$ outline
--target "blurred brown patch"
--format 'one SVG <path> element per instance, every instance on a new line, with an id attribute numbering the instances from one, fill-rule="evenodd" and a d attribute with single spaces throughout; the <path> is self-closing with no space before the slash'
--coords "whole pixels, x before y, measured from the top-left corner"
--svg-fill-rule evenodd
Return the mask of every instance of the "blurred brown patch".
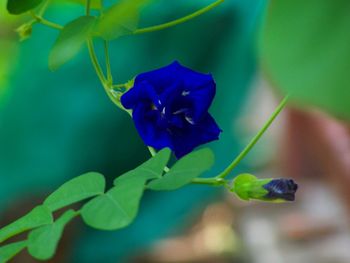
<path id="1" fill-rule="evenodd" d="M 289 109 L 287 116 L 287 126 L 282 153 L 284 153 L 283 162 L 283 166 L 286 174 L 291 177 L 299 177 L 308 178 L 313 177 L 319 179 L 326 179 L 331 185 L 335 186 L 346 202 L 349 213 L 350 211 L 350 193 L 349 189 L 350 181 L 350 129 L 349 124 L 337 120 L 323 113 L 314 111 L 312 112 L 305 112 L 294 109 Z"/>
<path id="2" fill-rule="evenodd" d="M 54 258 L 44 262 L 52 263 L 58 263 L 69 262 L 69 258 L 71 254 L 73 248 L 71 244 L 74 239 L 79 233 L 79 223 L 75 220 L 74 220 L 68 224 L 65 229 L 62 237 L 60 241 Z M 45 199 L 37 197 L 33 197 L 29 198 L 24 198 L 19 201 L 13 202 L 7 210 L 1 212 L 3 216 L 0 219 L 0 226 L 5 226 L 13 222 L 17 219 L 21 217 L 30 211 L 37 205 L 41 203 Z M 17 263 L 26 263 L 43 262 L 35 259 L 31 256 L 29 254 L 25 248 L 24 250 L 14 257 L 10 262 Z M 28 234 L 28 232 L 17 235 L 3 243 L 6 244 L 26 239 Z M 54 216 L 56 218 L 60 216 L 63 211 L 58 211 Z"/>
<path id="3" fill-rule="evenodd" d="M 143 253 L 130 261 L 136 263 L 187 263 L 191 262 L 214 263 L 242 262 L 240 253 L 241 249 L 241 243 L 238 236 L 234 230 L 235 220 L 234 211 L 230 204 L 223 202 L 209 205 L 194 225 L 185 233 L 181 235 L 161 241 L 154 245 L 151 250 Z"/>

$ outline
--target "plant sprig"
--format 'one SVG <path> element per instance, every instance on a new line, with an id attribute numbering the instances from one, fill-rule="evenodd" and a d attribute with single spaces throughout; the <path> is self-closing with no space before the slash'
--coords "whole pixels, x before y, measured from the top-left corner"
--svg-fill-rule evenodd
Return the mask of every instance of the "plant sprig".
<path id="1" fill-rule="evenodd" d="M 100 230 L 116 230 L 128 226 L 135 218 L 138 212 L 140 201 L 145 190 L 162 191 L 175 190 L 189 184 L 193 178 L 197 178 L 204 172 L 210 169 L 214 162 L 214 154 L 207 148 L 192 152 L 176 162 L 168 172 L 164 174 L 164 168 L 167 164 L 171 153 L 170 149 L 166 148 L 159 152 L 153 157 L 136 168 L 116 178 L 113 187 L 105 192 L 105 180 L 102 174 L 91 172 L 74 178 L 64 184 L 46 198 L 43 203 L 18 220 L 0 229 L 0 244 L 15 235 L 29 230 L 28 239 L 17 245 L 0 247 L 0 262 L 5 262 L 10 249 L 16 252 L 9 254 L 14 255 L 27 247 L 30 254 L 35 258 L 43 260 L 51 258 L 54 254 L 58 242 L 67 223 L 79 215 L 87 225 Z M 75 203 L 82 202 L 89 199 L 77 212 L 68 207 Z M 54 220 L 53 213 L 62 209 L 68 209 L 60 218 Z"/>
<path id="2" fill-rule="evenodd" d="M 158 152 L 150 146 L 149 150 L 152 156 L 149 160 L 132 170 L 114 179 L 114 186 L 106 191 L 105 186 L 105 179 L 103 175 L 93 172 L 81 175 L 65 183 L 45 199 L 43 203 L 34 208 L 27 214 L 10 224 L 0 229 L 0 244 L 19 233 L 28 232 L 27 239 L 17 242 L 7 244 L 0 247 L 0 263 L 6 262 L 26 247 L 29 253 L 36 259 L 45 260 L 53 256 L 66 225 L 76 217 L 81 217 L 88 226 L 102 230 L 116 230 L 126 227 L 133 222 L 137 215 L 141 198 L 145 191 L 166 191 L 175 190 L 192 183 L 217 187 L 223 187 L 233 192 L 250 193 L 245 183 L 256 184 L 252 177 L 244 177 L 240 176 L 240 181 L 233 188 L 231 181 L 226 178 L 258 141 L 285 106 L 288 98 L 286 96 L 262 128 L 245 148 L 223 172 L 213 177 L 207 178 L 200 177 L 214 165 L 214 156 L 210 149 L 206 148 L 191 152 L 176 162 L 172 167 L 168 168 L 168 162 L 172 151 L 166 148 Z M 90 58 L 96 74 L 107 94 L 114 104 L 131 115 L 131 111 L 127 110 L 121 105 L 120 98 L 123 92 L 131 88 L 133 81 L 123 84 L 114 84 L 108 47 L 108 42 L 124 35 L 131 35 L 148 33 L 164 29 L 184 23 L 209 11 L 225 1 L 219 0 L 187 16 L 159 25 L 143 28 L 137 28 L 136 18 L 140 7 L 146 0 L 121 0 L 106 10 L 100 12 L 100 16 L 92 16 L 93 0 L 86 0 L 86 13 L 63 26 L 43 18 L 51 0 L 28 0 L 26 5 L 24 1 L 8 0 L 8 9 L 10 13 L 17 14 L 29 12 L 33 19 L 26 23 L 24 29 L 31 32 L 28 28 L 38 23 L 59 31 L 58 37 L 51 51 L 49 58 L 49 64 L 51 69 L 55 70 L 74 57 L 80 50 L 82 46 L 87 45 Z M 103 39 L 105 59 L 106 73 L 102 68 L 95 51 L 94 42 L 95 37 Z M 82 204 L 79 210 L 70 209 L 71 205 L 76 203 Z M 54 213 L 60 209 L 65 212 L 57 219 Z M 67 44 L 71 45 L 68 53 L 66 48 Z M 251 181 L 243 181 L 247 178 Z"/>

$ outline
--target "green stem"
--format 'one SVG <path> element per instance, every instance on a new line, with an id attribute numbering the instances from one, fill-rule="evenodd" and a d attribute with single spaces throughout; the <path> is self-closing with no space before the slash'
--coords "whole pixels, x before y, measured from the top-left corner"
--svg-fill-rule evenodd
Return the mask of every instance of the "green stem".
<path id="1" fill-rule="evenodd" d="M 113 88 L 121 89 L 122 88 L 126 87 L 126 84 L 115 84 L 114 86 L 113 84 Z"/>
<path id="2" fill-rule="evenodd" d="M 44 14 L 50 3 L 50 0 L 46 0 L 42 5 L 42 6 L 38 12 L 38 16 L 42 17 Z"/>
<path id="3" fill-rule="evenodd" d="M 32 11 L 29 12 L 32 17 L 33 17 L 36 22 L 37 20 L 37 22 L 47 26 L 58 30 L 62 30 L 63 28 L 64 27 L 60 25 L 47 20 L 40 16 L 39 16 Z"/>
<path id="4" fill-rule="evenodd" d="M 147 146 L 148 149 L 152 157 L 155 156 L 157 152 L 156 151 L 153 147 L 149 146 Z M 169 167 L 165 166 L 164 168 L 164 172 L 166 172 L 166 173 L 170 171 Z"/>
<path id="5" fill-rule="evenodd" d="M 196 178 L 191 181 L 191 183 L 196 184 L 203 184 L 213 186 L 223 186 L 228 185 L 228 181 L 222 178 L 218 178 L 215 177 L 211 178 Z"/>
<path id="6" fill-rule="evenodd" d="M 93 43 L 92 39 L 89 39 L 87 42 L 87 44 L 91 61 L 93 65 L 97 75 L 101 82 L 104 87 L 107 85 L 106 80 L 101 67 L 99 63 L 95 52 Z"/>
<path id="7" fill-rule="evenodd" d="M 151 155 L 151 156 L 155 156 L 156 154 L 156 152 L 154 148 L 150 146 L 148 146 L 148 149 Z"/>
<path id="8" fill-rule="evenodd" d="M 224 171 L 217 176 L 217 178 L 225 178 L 240 162 L 250 151 L 254 146 L 269 127 L 275 119 L 285 106 L 288 100 L 289 96 L 288 94 L 280 103 L 268 120 L 263 126 L 260 130 L 252 139 L 249 143 L 241 152 L 232 162 Z"/>
<path id="9" fill-rule="evenodd" d="M 113 79 L 111 71 L 111 67 L 109 53 L 108 48 L 109 50 L 108 45 L 108 41 L 104 40 L 104 47 L 106 63 L 107 79 L 109 84 L 112 85 L 113 81 Z"/>
<path id="10" fill-rule="evenodd" d="M 104 75 L 96 54 L 94 48 L 93 42 L 90 38 L 87 42 L 87 44 L 91 61 L 98 77 L 105 91 L 112 102 L 121 109 L 128 112 L 121 104 L 119 99 L 113 91 L 113 89 L 112 84 L 109 84 Z"/>
<path id="11" fill-rule="evenodd" d="M 217 0 L 217 1 L 193 13 L 189 15 L 173 21 L 159 25 L 144 28 L 138 29 L 133 32 L 133 34 L 140 34 L 152 32 L 165 29 L 188 21 L 192 19 L 209 11 L 220 4 L 224 2 L 224 0 Z"/>
<path id="12" fill-rule="evenodd" d="M 90 16 L 91 2 L 91 0 L 87 0 L 86 3 L 86 16 Z"/>

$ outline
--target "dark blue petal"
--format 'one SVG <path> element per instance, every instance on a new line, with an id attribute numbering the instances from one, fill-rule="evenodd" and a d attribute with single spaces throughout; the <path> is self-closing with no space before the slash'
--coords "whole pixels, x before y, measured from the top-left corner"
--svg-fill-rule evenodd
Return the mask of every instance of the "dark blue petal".
<path id="1" fill-rule="evenodd" d="M 131 109 L 133 108 L 140 103 L 148 103 L 151 107 L 152 103 L 155 106 L 159 106 L 159 97 L 156 92 L 154 88 L 149 84 L 146 82 L 140 82 L 132 88 L 121 97 L 121 102 L 123 106 L 127 109 Z"/>
<path id="2" fill-rule="evenodd" d="M 181 96 L 182 89 L 181 82 L 178 80 L 176 80 L 170 84 L 160 95 L 160 99 L 165 105 L 169 105 L 174 99 L 180 96 Z"/>
<path id="3" fill-rule="evenodd" d="M 191 101 L 192 107 L 192 111 L 191 116 L 195 122 L 199 121 L 202 117 L 208 110 L 212 102 L 215 95 L 216 89 L 216 85 L 214 81 L 211 76 L 210 77 L 207 82 L 193 90 L 189 91 L 186 97 L 187 100 Z"/>
<path id="4" fill-rule="evenodd" d="M 275 199 L 281 199 L 289 201 L 294 201 L 295 199 L 295 194 L 298 188 L 298 185 L 291 179 L 272 179 L 268 184 L 264 185 L 264 187 L 268 192 L 265 198 L 274 200 Z"/>
<path id="5" fill-rule="evenodd" d="M 193 90 L 198 88 L 209 82 L 213 77 L 209 74 L 205 74 L 194 71 L 188 68 L 183 66 L 178 62 L 174 60 L 174 62 L 164 67 L 151 71 L 143 73 L 139 75 L 135 78 L 135 85 L 139 82 L 146 81 L 153 86 L 156 90 L 158 94 L 162 93 L 166 88 L 172 84 L 177 81 L 181 82 L 185 88 L 189 90 Z"/>
<path id="6" fill-rule="evenodd" d="M 160 94 L 169 86 L 170 86 L 179 79 L 180 75 L 179 70 L 181 69 L 181 65 L 176 61 L 167 66 L 151 71 L 140 74 L 135 78 L 135 85 L 142 82 L 146 81 L 147 82 L 154 87 L 157 93 Z"/>
<path id="7" fill-rule="evenodd" d="M 147 146 L 151 146 L 157 149 L 161 149 L 165 147 L 173 148 L 171 138 L 169 134 L 166 129 L 161 129 L 156 125 L 159 120 L 159 114 L 155 111 L 151 112 L 146 110 L 148 109 L 143 105 L 138 105 L 133 111 L 133 119 L 137 130 L 140 136 Z"/>
<path id="8" fill-rule="evenodd" d="M 172 115 L 172 117 L 171 115 L 169 119 L 168 117 L 168 125 L 170 130 L 172 126 L 173 127 L 177 128 L 182 129 L 187 125 L 189 124 L 185 122 L 187 121 L 181 116 L 177 115 Z"/>
<path id="9" fill-rule="evenodd" d="M 172 140 L 173 138 L 173 149 L 176 157 L 179 158 L 191 152 L 195 148 L 200 145 L 207 143 L 211 141 L 219 139 L 219 135 L 221 130 L 218 126 L 213 118 L 208 113 L 202 120 L 201 122 L 194 125 L 188 125 L 186 129 L 180 130 L 174 130 Z"/>
<path id="10" fill-rule="evenodd" d="M 181 86 L 179 82 L 180 81 L 176 81 L 163 92 L 160 96 L 160 100 L 162 104 L 162 112 L 165 116 L 167 118 L 171 118 L 172 115 L 182 109 L 186 105 L 181 96 L 182 90 Z"/>
<path id="11" fill-rule="evenodd" d="M 205 74 L 198 72 L 195 71 L 189 68 L 183 66 L 177 62 L 173 63 L 177 63 L 178 69 L 177 67 L 178 80 L 181 80 L 186 91 L 194 91 L 199 89 L 203 89 L 203 87 L 207 86 L 209 82 L 214 82 L 212 77 L 211 74 Z M 214 88 L 215 90 L 215 85 Z"/>

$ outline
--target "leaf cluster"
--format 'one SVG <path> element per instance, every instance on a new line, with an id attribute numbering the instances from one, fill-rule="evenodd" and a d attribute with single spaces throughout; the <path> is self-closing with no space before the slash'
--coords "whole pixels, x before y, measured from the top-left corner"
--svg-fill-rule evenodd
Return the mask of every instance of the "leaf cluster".
<path id="1" fill-rule="evenodd" d="M 171 153 L 170 149 L 164 149 L 155 154 L 154 149 L 150 149 L 153 157 L 136 168 L 116 178 L 113 183 L 113 187 L 107 190 L 104 176 L 96 172 L 92 172 L 81 175 L 65 183 L 45 199 L 44 202 L 16 221 L 0 229 L 0 263 L 6 262 L 25 248 L 35 259 L 44 260 L 53 257 L 60 239 L 67 224 L 76 217 L 81 217 L 84 223 L 93 228 L 104 230 L 116 230 L 126 227 L 132 223 L 137 216 L 142 196 L 146 190 L 161 191 L 176 190 L 190 183 L 203 184 L 213 186 L 224 186 L 246 201 L 253 194 L 264 194 L 251 187 L 257 180 L 251 176 L 239 177 L 234 183 L 233 188 L 229 188 L 229 182 L 225 179 L 255 145 L 286 104 L 288 98 L 285 98 L 262 128 L 251 141 L 226 169 L 216 176 L 211 178 L 198 178 L 206 171 L 210 169 L 214 162 L 213 153 L 207 148 L 192 152 L 179 160 L 169 169 L 168 164 Z M 32 32 L 32 27 L 36 22 L 60 31 L 49 56 L 49 67 L 54 71 L 71 59 L 87 44 L 91 60 L 97 74 L 108 95 L 115 104 L 123 109 L 120 104 L 119 98 L 122 93 L 115 93 L 117 88 L 130 89 L 133 81 L 123 84 L 113 84 L 108 53 L 108 41 L 113 40 L 125 35 L 147 33 L 163 29 L 183 23 L 210 10 L 225 0 L 219 0 L 187 16 L 166 23 L 145 28 L 139 28 L 138 22 L 141 7 L 151 0 L 120 0 L 105 9 L 101 0 L 55 0 L 59 1 L 68 1 L 86 5 L 86 13 L 62 26 L 47 20 L 43 16 L 51 0 L 7 0 L 7 9 L 12 14 L 21 14 L 27 12 L 34 18 L 17 29 L 22 39 L 28 38 Z M 95 52 L 93 42 L 94 37 L 102 39 L 105 45 L 106 67 L 106 77 L 101 67 Z M 28 232 L 27 238 L 21 241 L 9 243 L 8 239 L 22 232 Z M 77 203 L 81 204 L 80 209 L 75 210 L 70 207 Z M 96 9 L 95 15 L 91 15 L 91 9 Z"/>
<path id="2" fill-rule="evenodd" d="M 0 243 L 22 232 L 29 231 L 26 240 L 6 244 L 0 247 L 0 262 L 6 262 L 22 250 L 26 248 L 33 257 L 40 260 L 46 260 L 54 256 L 59 241 L 66 225 L 77 216 L 81 216 L 84 222 L 90 227 L 102 230 L 116 230 L 126 227 L 131 224 L 136 217 L 139 209 L 140 202 L 145 190 L 153 190 L 160 191 L 175 190 L 189 184 L 193 179 L 198 177 L 206 171 L 210 169 L 214 162 L 213 153 L 207 148 L 192 152 L 176 162 L 169 171 L 165 172 L 171 153 L 169 149 L 165 148 L 147 161 L 136 168 L 116 178 L 113 183 L 113 187 L 105 191 L 105 177 L 98 172 L 90 172 L 79 176 L 65 183 L 45 199 L 43 203 L 39 205 L 22 217 L 10 224 L 0 229 Z M 70 205 L 86 200 L 79 210 L 69 209 Z M 61 216 L 54 218 L 57 210 L 63 210 Z"/>

